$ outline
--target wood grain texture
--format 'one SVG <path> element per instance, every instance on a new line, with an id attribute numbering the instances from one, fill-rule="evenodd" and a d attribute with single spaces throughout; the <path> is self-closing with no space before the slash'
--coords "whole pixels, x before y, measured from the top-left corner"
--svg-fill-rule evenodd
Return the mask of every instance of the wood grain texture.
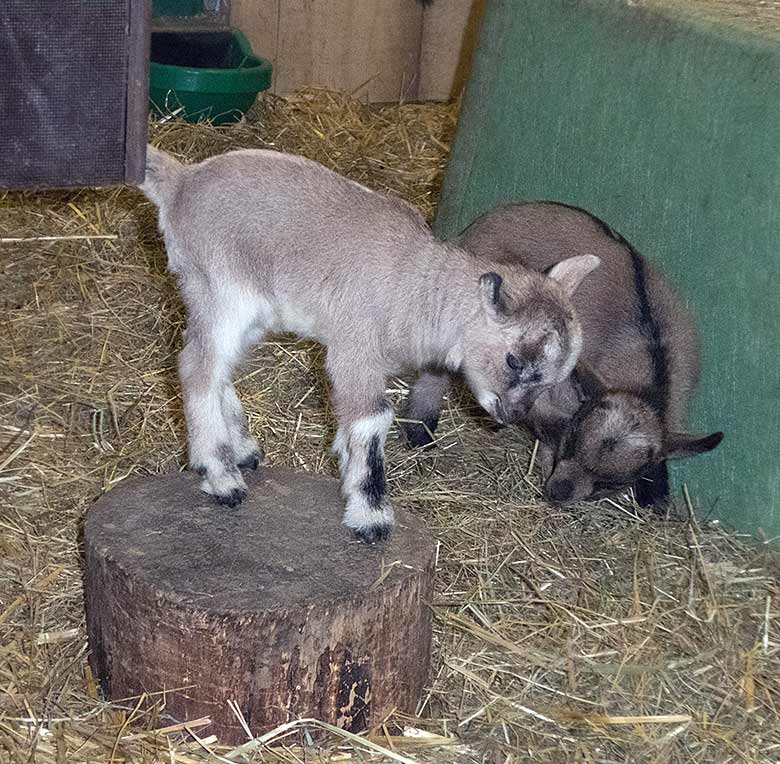
<path id="1" fill-rule="evenodd" d="M 256 53 L 272 61 L 274 68 L 273 92 L 284 95 L 304 86 L 326 86 L 349 92 L 374 102 L 412 100 L 417 97 L 420 47 L 422 32 L 422 6 L 415 0 L 384 0 L 380 3 L 351 0 L 232 0 L 231 23 L 246 34 Z"/>
<path id="2" fill-rule="evenodd" d="M 166 696 L 166 712 L 181 720 L 208 715 L 213 722 L 208 731 L 227 743 L 238 743 L 247 737 L 226 702 L 236 700 L 253 733 L 260 734 L 292 718 L 313 716 L 357 732 L 379 722 L 395 708 L 413 712 L 428 677 L 431 645 L 431 615 L 434 545 L 419 521 L 401 512 L 398 529 L 389 544 L 371 547 L 356 543 L 340 523 L 342 505 L 336 480 L 269 468 L 248 478 L 250 497 L 235 511 L 218 507 L 197 489 L 197 477 L 188 473 L 127 481 L 103 497 L 88 514 L 84 535 L 86 555 L 85 592 L 92 665 L 108 698 L 187 687 Z"/>
<path id="3" fill-rule="evenodd" d="M 130 0 L 128 28 L 128 59 L 125 140 L 125 184 L 139 184 L 144 180 L 149 108 L 148 93 L 151 11 L 151 0 Z"/>
<path id="4" fill-rule="evenodd" d="M 278 67 L 281 63 L 277 57 L 280 16 L 280 5 L 283 0 L 232 0 L 230 11 L 230 22 L 232 26 L 240 30 L 247 37 L 254 52 L 272 63 L 273 67 L 271 92 L 276 92 L 276 81 L 278 74 Z"/>
<path id="5" fill-rule="evenodd" d="M 448 0 L 444 2 L 435 2 L 424 9 L 420 59 L 420 82 L 418 96 L 420 100 L 446 101 L 459 96 L 466 84 L 474 51 L 476 47 L 481 19 L 486 0 Z"/>
<path id="6" fill-rule="evenodd" d="M 683 2 L 673 13 L 646 3 L 611 0 L 498 0 L 488 4 L 479 48 L 468 87 L 436 224 L 439 235 L 454 235 L 484 210 L 513 199 L 553 199 L 587 208 L 620 231 L 672 278 L 697 318 L 702 337 L 703 372 L 701 389 L 690 418 L 694 430 L 724 430 L 725 442 L 711 454 L 676 463 L 673 477 L 678 489 L 684 480 L 700 506 L 700 516 L 716 517 L 750 533 L 780 534 L 780 368 L 776 325 L 780 307 L 780 99 L 780 47 L 773 33 L 761 34 L 685 11 L 696 4 Z"/>

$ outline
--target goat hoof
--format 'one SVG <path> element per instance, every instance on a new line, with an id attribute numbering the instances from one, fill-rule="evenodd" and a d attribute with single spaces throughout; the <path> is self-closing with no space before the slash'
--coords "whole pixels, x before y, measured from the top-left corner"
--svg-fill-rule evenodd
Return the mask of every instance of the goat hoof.
<path id="1" fill-rule="evenodd" d="M 414 449 L 423 449 L 431 447 L 434 441 L 426 427 L 420 424 L 406 424 L 403 429 L 407 447 Z"/>
<path id="2" fill-rule="evenodd" d="M 237 464 L 238 468 L 243 470 L 246 469 L 253 470 L 257 470 L 262 460 L 262 458 L 259 453 L 253 453 Z"/>
<path id="3" fill-rule="evenodd" d="M 390 537 L 392 530 L 392 524 L 383 523 L 377 525 L 367 526 L 354 530 L 355 535 L 360 542 L 367 544 L 371 544 L 384 541 Z"/>
<path id="4" fill-rule="evenodd" d="M 234 508 L 241 504 L 244 498 L 246 498 L 247 493 L 246 489 L 240 488 L 236 488 L 224 495 L 215 495 L 215 499 L 219 505 L 226 506 L 232 508 Z"/>

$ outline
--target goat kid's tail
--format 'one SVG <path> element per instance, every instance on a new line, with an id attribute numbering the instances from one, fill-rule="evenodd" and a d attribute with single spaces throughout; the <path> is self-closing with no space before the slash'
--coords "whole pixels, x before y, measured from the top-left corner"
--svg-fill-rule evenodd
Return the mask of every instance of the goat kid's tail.
<path id="1" fill-rule="evenodd" d="M 141 190 L 158 208 L 162 206 L 176 188 L 179 176 L 184 166 L 172 156 L 148 144 L 147 150 L 144 182 L 139 186 Z"/>

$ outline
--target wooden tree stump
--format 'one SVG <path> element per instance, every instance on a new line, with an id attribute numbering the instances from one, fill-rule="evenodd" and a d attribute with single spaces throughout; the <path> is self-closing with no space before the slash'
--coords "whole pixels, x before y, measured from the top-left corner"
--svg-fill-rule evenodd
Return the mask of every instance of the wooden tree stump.
<path id="1" fill-rule="evenodd" d="M 267 468 L 248 476 L 249 496 L 238 510 L 220 508 L 198 490 L 198 478 L 190 473 L 129 480 L 102 497 L 88 514 L 85 529 L 86 566 L 85 585 L 91 664 L 107 696 L 113 699 L 167 690 L 165 712 L 183 720 L 209 716 L 213 723 L 206 731 L 231 745 L 247 738 L 227 701 L 235 700 L 253 733 L 260 734 L 291 719 L 312 716 L 355 732 L 382 721 L 394 708 L 412 713 L 429 676 L 434 545 L 421 523 L 402 511 L 393 538 L 382 546 L 359 545 L 341 525 L 342 502 L 336 480 Z"/>

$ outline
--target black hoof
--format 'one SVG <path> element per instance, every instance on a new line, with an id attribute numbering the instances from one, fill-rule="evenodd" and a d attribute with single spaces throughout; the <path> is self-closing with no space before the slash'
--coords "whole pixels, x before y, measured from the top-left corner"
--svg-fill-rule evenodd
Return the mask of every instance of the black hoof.
<path id="1" fill-rule="evenodd" d="M 256 453 L 253 453 L 237 464 L 238 468 L 244 470 L 244 469 L 255 470 L 258 468 L 262 460 L 260 455 Z"/>
<path id="2" fill-rule="evenodd" d="M 427 448 L 433 445 L 434 440 L 427 428 L 421 424 L 415 423 L 410 424 L 405 424 L 403 428 L 406 444 L 408 448 L 422 449 Z"/>
<path id="3" fill-rule="evenodd" d="M 241 504 L 247 493 L 245 489 L 237 488 L 232 490 L 229 494 L 223 495 L 215 495 L 215 499 L 219 505 L 226 506 L 232 508 L 234 508 Z"/>
<path id="4" fill-rule="evenodd" d="M 390 536 L 392 531 L 392 525 L 388 524 L 378 524 L 380 525 L 368 526 L 354 531 L 355 535 L 360 542 L 370 544 L 387 540 Z"/>

